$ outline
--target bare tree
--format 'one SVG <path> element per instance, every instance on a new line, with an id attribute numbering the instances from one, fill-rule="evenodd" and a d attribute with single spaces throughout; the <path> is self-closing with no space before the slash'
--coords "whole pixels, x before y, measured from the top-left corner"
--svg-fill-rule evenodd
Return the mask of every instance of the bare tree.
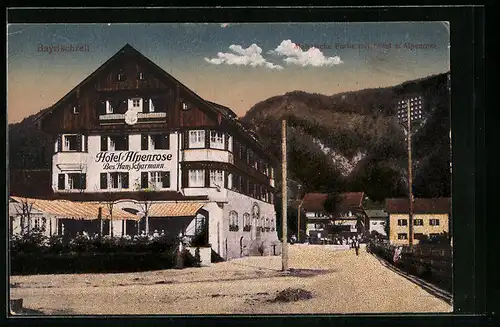
<path id="1" fill-rule="evenodd" d="M 34 199 L 29 200 L 31 199 L 25 198 L 21 198 L 20 202 L 16 202 L 14 206 L 17 213 L 20 216 L 21 220 L 21 225 L 20 223 L 21 231 L 22 236 L 26 230 L 28 234 L 30 233 L 31 219 L 31 215 L 35 201 Z M 27 226 L 24 225 L 27 220 Z"/>
<path id="2" fill-rule="evenodd" d="M 149 215 L 154 202 L 153 199 L 153 194 L 156 190 L 156 185 L 152 182 L 148 180 L 148 187 L 146 188 L 142 187 L 140 179 L 136 179 L 135 187 L 140 193 L 138 204 L 141 210 L 140 212 L 142 213 L 145 220 L 145 231 L 148 236 L 149 234 Z"/>
<path id="3" fill-rule="evenodd" d="M 111 237 L 114 237 L 113 215 L 114 208 L 116 201 L 113 194 L 109 192 L 102 193 L 103 198 L 98 202 L 105 208 L 106 208 L 109 214 L 109 233 Z M 102 213 L 101 215 L 101 222 L 100 220 L 101 227 L 101 231 L 100 233 L 102 238 Z M 93 187 L 97 190 L 99 189 L 97 186 Z"/>

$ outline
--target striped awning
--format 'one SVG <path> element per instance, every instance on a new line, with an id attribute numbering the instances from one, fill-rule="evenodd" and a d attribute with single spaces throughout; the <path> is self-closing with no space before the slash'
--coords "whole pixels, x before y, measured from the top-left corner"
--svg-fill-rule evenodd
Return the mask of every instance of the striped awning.
<path id="1" fill-rule="evenodd" d="M 99 210 L 100 206 L 102 209 L 102 219 L 110 219 L 110 214 L 106 205 L 95 202 L 77 202 L 65 200 L 46 200 L 11 196 L 11 199 L 19 203 L 25 203 L 32 204 L 32 208 L 57 217 L 57 218 L 78 219 L 92 220 L 98 218 Z M 113 211 L 112 219 L 139 220 L 139 217 L 115 207 Z"/>
<path id="2" fill-rule="evenodd" d="M 186 201 L 184 202 L 162 203 L 154 203 L 151 207 L 149 213 L 148 212 L 149 217 L 191 217 L 195 216 L 198 212 L 206 203 L 202 202 L 190 202 Z"/>

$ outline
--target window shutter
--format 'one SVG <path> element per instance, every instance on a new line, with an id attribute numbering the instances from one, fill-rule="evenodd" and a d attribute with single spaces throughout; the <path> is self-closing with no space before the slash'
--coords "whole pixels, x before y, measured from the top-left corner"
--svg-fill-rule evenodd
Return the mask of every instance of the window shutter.
<path id="1" fill-rule="evenodd" d="M 63 174 L 59 174 L 58 177 L 58 189 L 61 190 L 65 189 L 65 175 Z"/>
<path id="2" fill-rule="evenodd" d="M 82 150 L 82 134 L 77 134 L 77 143 L 76 148 L 78 152 L 81 152 Z"/>
<path id="3" fill-rule="evenodd" d="M 162 138 L 162 149 L 170 149 L 170 135 L 168 134 L 164 134 Z"/>
<path id="4" fill-rule="evenodd" d="M 84 135 L 85 139 L 85 144 L 84 151 L 87 152 L 88 152 L 88 135 Z"/>
<path id="5" fill-rule="evenodd" d="M 205 132 L 204 130 L 205 140 L 204 148 L 209 148 L 210 146 L 210 136 L 211 132 L 207 130 Z"/>
<path id="6" fill-rule="evenodd" d="M 141 150 L 148 150 L 148 135 L 146 134 L 142 134 L 141 137 Z"/>
<path id="7" fill-rule="evenodd" d="M 100 188 L 103 189 L 107 189 L 108 187 L 107 173 L 101 173 L 100 176 Z"/>
<path id="8" fill-rule="evenodd" d="M 170 188 L 170 172 L 162 172 L 162 187 L 165 188 Z"/>
<path id="9" fill-rule="evenodd" d="M 101 136 L 101 151 L 107 151 L 108 149 L 108 137 L 106 136 Z"/>
<path id="10" fill-rule="evenodd" d="M 125 150 L 128 151 L 129 149 L 129 137 L 130 136 L 126 135 L 124 137 Z"/>
<path id="11" fill-rule="evenodd" d="M 80 175 L 80 189 L 85 190 L 86 188 L 86 175 L 87 174 L 83 173 L 81 174 Z"/>
<path id="12" fill-rule="evenodd" d="M 99 115 L 105 115 L 106 113 L 106 100 L 101 100 L 98 105 L 98 111 Z"/>
<path id="13" fill-rule="evenodd" d="M 229 148 L 229 136 L 228 134 L 224 134 L 224 149 L 227 151 Z"/>
<path id="14" fill-rule="evenodd" d="M 141 188 L 148 188 L 148 173 L 146 172 L 141 172 Z"/>
<path id="15" fill-rule="evenodd" d="M 205 187 L 210 187 L 210 172 L 211 171 L 202 169 L 201 171 L 204 172 L 205 181 L 204 186 Z"/>
<path id="16" fill-rule="evenodd" d="M 147 98 L 144 98 L 143 101 L 143 113 L 149 113 L 150 111 L 150 105 L 149 100 L 151 99 Z"/>
<path id="17" fill-rule="evenodd" d="M 183 134 L 183 141 L 182 148 L 184 149 L 188 149 L 189 147 L 189 131 L 185 131 Z"/>
<path id="18" fill-rule="evenodd" d="M 61 134 L 59 134 L 57 140 L 57 151 L 60 152 L 62 151 L 63 137 Z"/>
<path id="19" fill-rule="evenodd" d="M 224 188 L 228 189 L 226 188 L 228 188 L 229 172 L 225 171 L 223 172 L 224 174 Z"/>
<path id="20" fill-rule="evenodd" d="M 128 172 L 124 172 L 123 174 L 122 172 L 122 188 L 127 189 L 129 188 L 129 174 Z"/>

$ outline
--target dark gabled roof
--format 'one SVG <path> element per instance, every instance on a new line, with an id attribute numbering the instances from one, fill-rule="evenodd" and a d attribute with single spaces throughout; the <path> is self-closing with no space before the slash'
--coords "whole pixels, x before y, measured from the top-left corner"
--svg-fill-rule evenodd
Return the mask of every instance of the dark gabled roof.
<path id="1" fill-rule="evenodd" d="M 415 198 L 413 205 L 413 213 L 417 213 L 424 214 L 429 213 L 440 214 L 451 213 L 451 198 Z M 404 198 L 399 198 L 395 199 L 386 199 L 386 211 L 389 213 L 409 213 L 409 203 L 408 199 Z"/>
<path id="2" fill-rule="evenodd" d="M 362 207 L 362 203 L 364 192 L 349 192 L 347 193 L 342 193 L 339 195 L 340 201 L 337 205 L 335 214 L 339 213 L 344 212 L 350 209 L 358 209 Z M 308 193 L 304 196 L 303 203 L 303 207 L 305 211 L 312 212 L 324 212 L 324 201 L 328 198 L 328 194 L 322 193 Z"/>
<path id="3" fill-rule="evenodd" d="M 228 107 L 222 105 L 211 101 L 205 100 L 207 102 L 212 105 L 225 116 L 228 117 L 233 118 L 237 118 L 237 116 L 235 112 Z"/>
<path id="4" fill-rule="evenodd" d="M 207 107 L 212 109 L 214 113 L 221 114 L 229 123 L 234 125 L 248 137 L 248 139 L 252 140 L 258 148 L 272 160 L 278 163 L 277 159 L 268 154 L 257 139 L 249 134 L 249 133 L 236 118 L 236 114 L 229 108 L 213 102 L 205 100 L 155 63 L 127 43 L 127 44 L 100 66 L 92 73 L 70 91 L 62 98 L 50 107 L 39 112 L 33 120 L 34 123 L 38 123 L 42 119 L 48 114 L 52 112 L 57 106 L 73 94 L 76 90 L 84 85 L 115 60 L 121 55 L 127 52 L 134 53 L 151 65 L 178 85 L 182 87 L 189 94 L 206 105 Z"/>

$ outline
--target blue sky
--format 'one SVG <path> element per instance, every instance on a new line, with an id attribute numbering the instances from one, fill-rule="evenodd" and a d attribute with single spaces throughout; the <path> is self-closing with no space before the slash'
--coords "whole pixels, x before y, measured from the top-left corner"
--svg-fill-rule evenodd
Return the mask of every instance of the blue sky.
<path id="1" fill-rule="evenodd" d="M 378 23 L 278 23 L 240 24 L 84 24 L 8 25 L 8 122 L 16 122 L 54 103 L 128 43 L 207 100 L 218 102 L 232 108 L 238 115 L 242 115 L 255 104 L 273 96 L 296 90 L 326 94 L 393 85 L 409 80 L 449 71 L 449 28 L 442 22 Z M 66 45 L 87 45 L 88 51 L 60 52 L 38 52 L 39 46 Z M 377 46 L 361 49 L 359 45 L 368 43 Z M 404 48 L 405 43 L 421 47 L 417 49 Z M 320 49 L 310 49 L 303 45 L 315 46 Z M 339 49 L 341 45 L 349 44 L 349 48 Z M 404 45 L 396 50 L 396 44 Z"/>

